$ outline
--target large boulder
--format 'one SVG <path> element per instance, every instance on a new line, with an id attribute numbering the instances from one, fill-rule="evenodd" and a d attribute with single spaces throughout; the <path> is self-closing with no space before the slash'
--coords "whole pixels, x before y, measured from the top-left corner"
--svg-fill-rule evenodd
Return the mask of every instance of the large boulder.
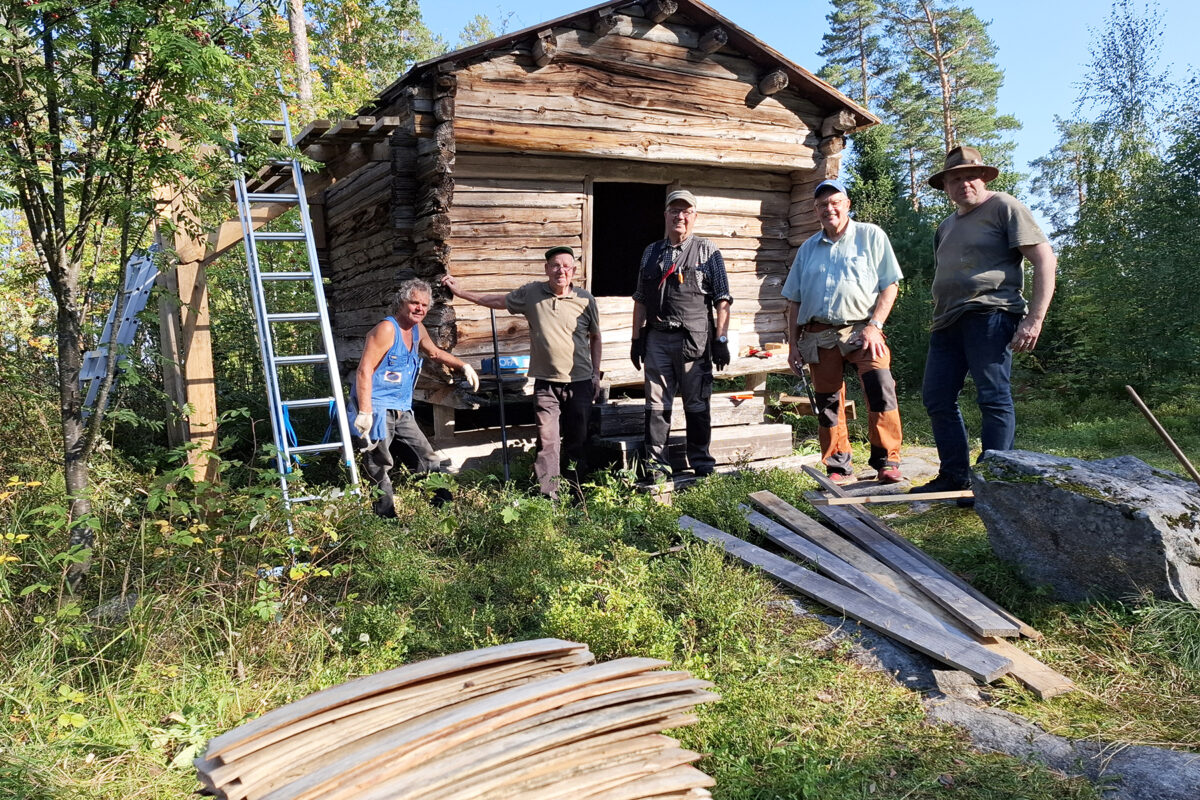
<path id="1" fill-rule="evenodd" d="M 1092 462 L 1025 451 L 987 451 L 975 470 L 975 506 L 986 527 L 993 550 L 1003 559 L 1016 564 L 1029 584 L 1050 587 L 1058 598 L 1070 601 L 1099 597 L 1124 598 L 1149 593 L 1161 599 L 1181 601 L 1200 607 L 1200 489 L 1194 484 L 1128 456 Z"/>

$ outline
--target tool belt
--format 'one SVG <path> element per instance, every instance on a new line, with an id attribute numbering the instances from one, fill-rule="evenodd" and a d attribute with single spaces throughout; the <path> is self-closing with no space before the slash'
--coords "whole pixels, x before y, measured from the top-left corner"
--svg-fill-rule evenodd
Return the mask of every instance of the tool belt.
<path id="1" fill-rule="evenodd" d="M 866 325 L 865 321 L 839 325 L 813 321 L 800 326 L 797 345 L 801 358 L 807 363 L 820 363 L 819 350 L 838 348 L 844 356 L 862 348 L 862 332 Z"/>

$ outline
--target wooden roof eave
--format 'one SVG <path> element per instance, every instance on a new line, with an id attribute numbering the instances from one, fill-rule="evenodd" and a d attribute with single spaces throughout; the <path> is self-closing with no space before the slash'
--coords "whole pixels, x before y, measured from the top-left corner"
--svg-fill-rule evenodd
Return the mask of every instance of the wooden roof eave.
<path id="1" fill-rule="evenodd" d="M 843 133 L 854 133 L 879 123 L 880 119 L 811 72 L 789 60 L 780 53 L 699 0 L 676 0 L 679 7 L 676 13 L 682 12 L 692 17 L 703 17 L 704 21 L 725 28 L 730 38 L 726 46 L 742 52 L 767 70 L 780 69 L 787 74 L 790 86 L 831 112 L 846 111 L 854 115 L 857 124 Z M 392 104 L 405 87 L 421 80 L 427 73 L 443 64 L 462 64 L 525 44 L 540 31 L 580 20 L 605 9 L 618 10 L 643 3 L 626 1 L 603 3 L 429 59 L 415 64 L 402 76 L 380 92 L 378 100 L 360 109 L 358 114 L 371 114 Z"/>

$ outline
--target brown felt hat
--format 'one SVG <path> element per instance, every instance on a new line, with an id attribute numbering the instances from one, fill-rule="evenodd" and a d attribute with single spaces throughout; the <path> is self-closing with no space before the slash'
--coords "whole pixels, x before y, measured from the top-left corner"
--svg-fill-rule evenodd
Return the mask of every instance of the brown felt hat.
<path id="1" fill-rule="evenodd" d="M 984 183 L 992 181 L 999 175 L 999 169 L 985 164 L 980 151 L 973 147 L 960 145 L 951 149 L 946 155 L 942 170 L 930 176 L 927 184 L 936 189 L 942 190 L 945 176 L 952 172 L 968 169 L 979 169 L 984 171 Z"/>

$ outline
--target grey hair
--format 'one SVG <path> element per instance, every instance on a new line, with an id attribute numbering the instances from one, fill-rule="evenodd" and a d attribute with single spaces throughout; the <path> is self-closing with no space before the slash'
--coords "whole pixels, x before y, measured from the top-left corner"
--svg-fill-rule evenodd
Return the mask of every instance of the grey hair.
<path id="1" fill-rule="evenodd" d="M 416 277 L 403 282 L 393 295 L 389 305 L 389 313 L 394 316 L 403 304 L 411 300 L 415 292 L 423 292 L 432 299 L 432 289 L 429 283 Z"/>

